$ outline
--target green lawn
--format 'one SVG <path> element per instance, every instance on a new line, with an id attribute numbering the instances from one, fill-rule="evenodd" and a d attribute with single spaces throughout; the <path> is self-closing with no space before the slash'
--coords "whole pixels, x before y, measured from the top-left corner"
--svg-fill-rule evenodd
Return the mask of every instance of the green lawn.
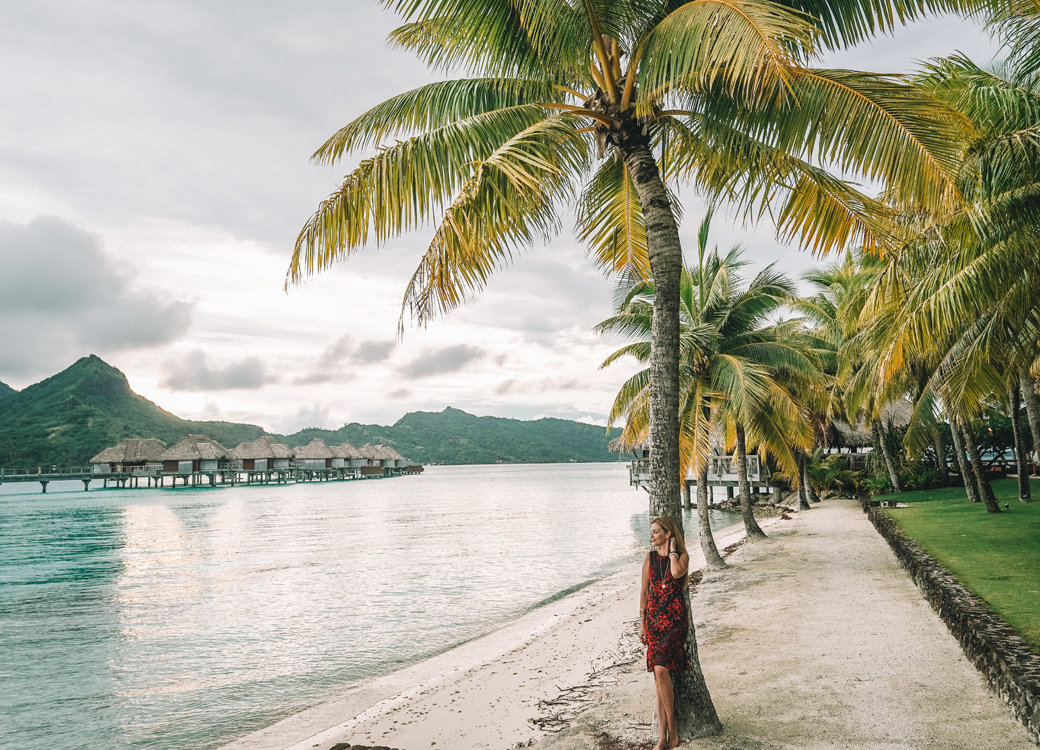
<path id="1" fill-rule="evenodd" d="M 970 504 L 962 488 L 931 490 L 888 495 L 885 499 L 895 499 L 910 506 L 886 511 L 908 535 L 955 574 L 964 586 L 988 602 L 992 609 L 1027 640 L 1036 651 L 1040 653 L 1040 480 L 1033 480 L 1031 485 L 1034 502 L 1025 504 L 1018 501 L 1016 479 L 1005 479 L 992 483 L 1001 507 L 1008 502 L 1009 512 L 989 515 L 982 504 Z"/>

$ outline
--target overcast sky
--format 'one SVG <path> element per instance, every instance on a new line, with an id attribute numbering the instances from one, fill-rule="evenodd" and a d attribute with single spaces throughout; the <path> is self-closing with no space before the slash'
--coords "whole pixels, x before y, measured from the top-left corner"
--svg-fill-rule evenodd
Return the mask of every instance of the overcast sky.
<path id="1" fill-rule="evenodd" d="M 224 0 L 6 0 L 0 10 L 0 380 L 20 390 L 93 352 L 126 373 L 134 390 L 182 417 L 251 422 L 284 434 L 308 426 L 335 428 L 352 421 L 390 424 L 407 412 L 454 406 L 474 413 L 527 419 L 549 416 L 603 423 L 614 394 L 633 366 L 597 367 L 620 341 L 596 336 L 590 329 L 610 313 L 612 281 L 590 266 L 582 250 L 567 232 L 550 246 L 532 248 L 458 311 L 423 328 L 408 327 L 401 343 L 394 344 L 401 297 L 429 235 L 421 232 L 372 249 L 286 293 L 282 289 L 290 251 L 301 225 L 354 163 L 333 168 L 312 166 L 308 157 L 331 133 L 375 103 L 432 78 L 409 54 L 387 48 L 383 40 L 399 21 L 373 0 Z M 947 17 L 922 23 L 871 45 L 826 58 L 827 66 L 905 72 L 918 60 L 959 50 L 983 62 L 994 47 L 977 25 Z M 714 225 L 714 241 L 724 247 L 743 242 L 753 258 L 798 274 L 815 262 L 796 248 L 777 245 L 769 227 L 738 227 L 723 217 Z M 691 248 L 702 211 L 694 195 L 687 195 L 684 243 Z"/>

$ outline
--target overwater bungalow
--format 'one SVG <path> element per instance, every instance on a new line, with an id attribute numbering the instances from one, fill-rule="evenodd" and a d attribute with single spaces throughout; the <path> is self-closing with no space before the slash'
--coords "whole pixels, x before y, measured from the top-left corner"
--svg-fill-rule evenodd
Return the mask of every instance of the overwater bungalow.
<path id="1" fill-rule="evenodd" d="M 166 446 L 155 438 L 130 438 L 102 451 L 90 459 L 93 475 L 120 474 L 158 474 L 162 467 L 160 457 L 166 450 Z"/>
<path id="2" fill-rule="evenodd" d="M 339 446 L 348 456 L 348 461 L 347 465 L 352 468 L 357 469 L 368 464 L 368 460 L 361 454 L 360 450 L 347 441 Z"/>
<path id="3" fill-rule="evenodd" d="M 230 470 L 230 451 L 211 438 L 202 435 L 190 434 L 160 455 L 163 473 L 183 476 L 197 474 L 212 474 Z"/>
<path id="4" fill-rule="evenodd" d="M 387 459 L 384 453 L 375 445 L 366 443 L 358 449 L 364 461 L 364 463 L 359 470 L 361 477 L 376 477 L 385 475 L 385 463 Z"/>
<path id="5" fill-rule="evenodd" d="M 370 467 L 375 466 L 382 466 L 382 455 L 371 443 L 366 443 L 357 449 L 365 461 L 365 465 Z"/>
<path id="6" fill-rule="evenodd" d="M 291 467 L 291 461 L 293 457 L 293 449 L 288 446 L 278 442 L 272 436 L 263 436 L 254 441 L 241 443 L 232 450 L 231 455 L 236 462 L 241 462 L 240 466 L 235 466 L 243 471 L 288 471 Z"/>
<path id="7" fill-rule="evenodd" d="M 408 464 L 407 460 L 398 452 L 394 448 L 387 446 L 383 446 L 386 450 L 389 456 L 394 462 L 395 469 L 404 469 Z"/>
<path id="8" fill-rule="evenodd" d="M 359 451 L 351 444 L 349 442 L 339 445 L 329 446 L 334 455 L 332 463 L 332 468 L 358 468 L 363 464 L 364 460 Z"/>
<path id="9" fill-rule="evenodd" d="M 315 438 L 305 446 L 298 446 L 293 449 L 297 469 L 319 470 L 333 467 L 333 461 L 336 456 L 330 447 L 322 439 Z"/>

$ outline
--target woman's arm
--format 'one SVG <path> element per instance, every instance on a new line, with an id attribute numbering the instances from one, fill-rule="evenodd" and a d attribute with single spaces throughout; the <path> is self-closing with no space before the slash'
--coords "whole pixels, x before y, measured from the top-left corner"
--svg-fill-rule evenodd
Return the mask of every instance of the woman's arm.
<path id="1" fill-rule="evenodd" d="M 684 552 L 680 554 L 675 548 L 675 541 L 673 538 L 670 544 L 669 559 L 671 576 L 676 579 L 680 578 L 687 573 L 689 563 L 689 555 Z"/>
<path id="2" fill-rule="evenodd" d="M 689 565 L 689 555 L 685 552 L 680 555 L 676 554 L 670 555 L 670 572 L 673 578 L 678 579 L 687 573 Z"/>

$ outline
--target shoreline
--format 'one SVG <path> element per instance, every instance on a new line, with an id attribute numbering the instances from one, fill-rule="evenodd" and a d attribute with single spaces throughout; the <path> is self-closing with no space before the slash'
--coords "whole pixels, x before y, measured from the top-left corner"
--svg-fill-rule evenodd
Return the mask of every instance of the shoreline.
<path id="1" fill-rule="evenodd" d="M 422 747 L 503 749 L 541 740 L 553 732 L 538 725 L 557 727 L 563 706 L 577 707 L 584 701 L 580 694 L 594 675 L 600 682 L 612 667 L 631 658 L 622 641 L 626 627 L 635 628 L 641 560 L 532 610 L 509 623 L 420 662 L 346 690 L 328 700 L 221 746 L 220 750 L 322 750 L 341 743 L 389 746 L 411 749 Z M 738 521 L 714 533 L 720 550 L 744 538 L 743 523 Z M 704 567 L 697 544 L 691 552 L 691 568 Z M 760 520 L 765 526 L 779 522 L 780 518 Z"/>

